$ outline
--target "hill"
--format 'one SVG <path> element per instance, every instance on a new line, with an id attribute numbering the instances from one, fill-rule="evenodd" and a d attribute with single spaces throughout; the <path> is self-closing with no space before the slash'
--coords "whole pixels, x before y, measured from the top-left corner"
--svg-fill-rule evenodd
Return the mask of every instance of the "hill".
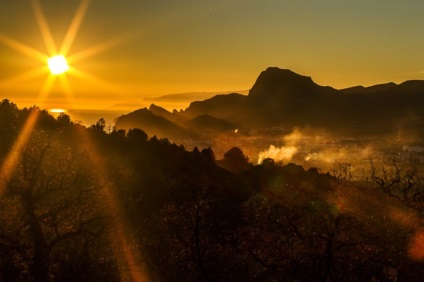
<path id="1" fill-rule="evenodd" d="M 198 137 L 196 133 L 177 125 L 170 121 L 160 116 L 155 115 L 150 111 L 146 108 L 143 108 L 130 113 L 129 114 L 120 116 L 117 120 L 115 125 L 115 129 L 118 130 L 122 129 L 127 130 L 134 128 L 139 128 L 146 132 L 149 136 L 155 135 L 161 138 L 168 138 L 172 140 L 190 138 L 194 138 Z"/>
<path id="2" fill-rule="evenodd" d="M 182 115 L 181 115 L 176 111 L 175 111 L 172 113 L 165 109 L 161 107 L 154 104 L 151 104 L 150 108 L 149 106 L 149 111 L 155 115 L 158 116 L 162 117 L 172 122 L 175 122 L 181 119 L 185 120 Z"/>
<path id="3" fill-rule="evenodd" d="M 364 93 L 374 93 L 382 91 L 388 90 L 397 86 L 397 84 L 390 82 L 391 83 L 380 84 L 367 87 L 362 86 L 358 86 L 350 87 L 345 89 L 341 89 L 340 91 L 347 94 Z"/>
<path id="4" fill-rule="evenodd" d="M 239 126 L 223 119 L 216 118 L 206 115 L 201 115 L 187 122 L 186 125 L 191 129 L 203 134 L 210 135 L 216 134 L 227 131 L 233 131 L 239 128 Z"/>
<path id="5" fill-rule="evenodd" d="M 211 98 L 207 99 L 203 101 L 198 101 L 192 102 L 186 110 L 179 112 L 179 114 L 187 118 L 194 118 L 202 115 L 206 115 L 217 118 L 221 118 L 225 119 L 230 117 L 237 113 L 246 100 L 246 96 L 236 93 L 232 93 L 230 94 L 225 94 L 217 95 Z"/>
<path id="6" fill-rule="evenodd" d="M 211 98 L 218 95 L 224 95 L 234 93 L 234 91 L 229 91 L 231 92 L 189 92 L 185 93 L 169 94 L 157 97 L 149 98 L 144 98 L 144 101 L 149 102 L 158 102 L 156 103 L 165 102 L 165 103 L 172 102 L 183 102 L 190 103 L 194 101 L 199 101 Z M 242 90 L 238 91 L 235 92 L 245 95 L 248 93 L 248 90 Z"/>

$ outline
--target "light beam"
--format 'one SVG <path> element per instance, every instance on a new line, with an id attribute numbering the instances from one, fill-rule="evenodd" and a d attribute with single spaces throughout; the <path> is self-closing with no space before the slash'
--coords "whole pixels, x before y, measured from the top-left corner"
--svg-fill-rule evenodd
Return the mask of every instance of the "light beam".
<path id="1" fill-rule="evenodd" d="M 78 32 L 80 26 L 82 22 L 89 5 L 90 0 L 82 0 L 68 30 L 65 37 L 60 49 L 60 53 L 63 54 L 67 55 L 69 51 Z"/>
<path id="2" fill-rule="evenodd" d="M 0 88 L 2 87 L 6 87 L 17 83 L 39 77 L 48 73 L 48 69 L 47 66 L 43 66 L 31 70 L 6 79 L 0 81 Z"/>
<path id="3" fill-rule="evenodd" d="M 57 48 L 44 15 L 39 2 L 38 0 L 32 0 L 31 2 L 33 7 L 34 13 L 39 27 L 45 44 L 48 51 L 51 56 L 57 53 Z"/>
<path id="4" fill-rule="evenodd" d="M 48 59 L 47 55 L 37 50 L 17 41 L 4 35 L 0 34 L 0 41 L 4 43 L 4 44 L 21 53 L 31 58 L 38 60 L 43 63 Z"/>

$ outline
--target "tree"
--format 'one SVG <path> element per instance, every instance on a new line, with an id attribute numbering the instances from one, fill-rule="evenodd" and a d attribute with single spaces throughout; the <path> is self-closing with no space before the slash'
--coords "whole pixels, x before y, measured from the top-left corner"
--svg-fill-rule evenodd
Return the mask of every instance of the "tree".
<path id="1" fill-rule="evenodd" d="M 11 148 L 16 137 L 18 131 L 19 111 L 15 104 L 11 103 L 9 100 L 5 99 L 0 102 L 0 159 L 6 154 L 8 153 Z"/>
<path id="2" fill-rule="evenodd" d="M 106 122 L 104 118 L 100 118 L 96 123 L 96 124 L 90 126 L 90 130 L 91 129 L 95 131 L 104 132 L 106 126 Z"/>
<path id="3" fill-rule="evenodd" d="M 424 180 L 415 167 L 410 168 L 402 167 L 395 159 L 391 159 L 391 164 L 381 164 L 379 169 L 375 166 L 374 162 L 370 159 L 371 171 L 371 179 L 375 185 L 377 187 L 386 194 L 393 198 L 394 198 L 401 202 L 408 207 L 414 208 L 416 210 L 422 215 L 424 215 Z"/>
<path id="4" fill-rule="evenodd" d="M 248 157 L 244 155 L 243 151 L 241 149 L 237 147 L 233 147 L 228 151 L 224 154 L 224 158 L 222 162 L 218 162 L 218 164 L 221 164 L 223 168 L 224 168 L 232 172 L 236 173 L 247 170 L 251 167 L 248 161 Z"/>
<path id="5" fill-rule="evenodd" d="M 148 138 L 148 136 L 144 131 L 140 129 L 134 128 L 135 129 L 130 129 L 127 134 L 127 137 L 129 141 L 137 143 L 146 143 Z"/>
<path id="6" fill-rule="evenodd" d="M 13 279 L 24 280 L 49 281 L 53 278 L 63 280 L 64 270 L 74 264 L 84 262 L 85 267 L 91 265 L 100 258 L 103 247 L 92 242 L 99 242 L 105 234 L 105 215 L 100 208 L 101 196 L 98 183 L 92 176 L 87 156 L 82 146 L 75 142 L 60 137 L 61 133 L 56 131 L 35 129 L 31 132 L 27 143 L 20 154 L 18 163 L 14 171 L 9 172 L 11 176 L 0 180 L 5 181 L 6 193 L 0 201 L 0 208 L 3 220 L 0 228 L 1 250 L 10 256 L 0 258 L 0 275 L 11 278 L 10 275 L 17 275 Z M 96 269 L 92 269 L 92 275 L 97 274 Z M 104 260 L 110 262 L 110 258 L 103 257 Z"/>

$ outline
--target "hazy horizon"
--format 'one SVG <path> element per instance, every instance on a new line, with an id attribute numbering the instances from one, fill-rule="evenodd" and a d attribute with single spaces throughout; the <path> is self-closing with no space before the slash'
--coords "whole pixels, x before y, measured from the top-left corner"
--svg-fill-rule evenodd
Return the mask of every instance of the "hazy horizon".
<path id="1" fill-rule="evenodd" d="M 153 104 L 162 108 L 170 112 L 184 110 L 186 110 L 192 102 L 199 101 L 203 101 L 218 95 L 224 95 L 232 93 L 238 93 L 246 96 L 249 95 L 250 87 L 248 90 L 222 91 L 215 92 L 203 91 L 199 91 L 175 93 L 169 93 L 162 95 L 147 97 L 142 97 L 138 99 L 116 101 L 116 103 L 103 105 L 96 102 L 84 104 L 75 103 L 71 105 L 64 106 L 64 102 L 59 102 L 53 103 L 54 106 L 48 106 L 48 104 L 36 103 L 34 99 L 26 99 L 22 100 L 11 95 L 9 97 L 3 96 L 0 100 L 7 99 L 16 104 L 20 108 L 28 108 L 33 106 L 37 106 L 52 113 L 53 115 L 57 115 L 54 111 L 61 111 L 65 112 L 75 121 L 81 122 L 84 126 L 89 126 L 96 123 L 100 118 L 105 119 L 108 125 L 113 125 L 115 119 L 122 115 L 127 114 L 136 110 L 144 108 L 148 108 Z M 392 80 L 380 83 L 371 85 L 360 84 L 342 88 L 336 88 L 331 85 L 320 85 L 323 86 L 328 86 L 338 90 L 347 89 L 357 87 L 370 87 L 378 85 L 394 83 Z M 414 79 L 408 79 L 397 83 L 398 85 Z M 311 77 L 312 80 L 317 83 L 315 79 Z M 302 76 L 305 74 L 297 73 Z M 258 75 L 264 71 L 263 69 Z"/>

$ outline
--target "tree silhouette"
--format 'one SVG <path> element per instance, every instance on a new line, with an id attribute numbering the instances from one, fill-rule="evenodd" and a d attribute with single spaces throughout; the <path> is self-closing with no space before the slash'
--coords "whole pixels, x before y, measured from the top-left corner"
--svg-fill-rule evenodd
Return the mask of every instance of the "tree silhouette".
<path id="1" fill-rule="evenodd" d="M 33 113 L 37 113 L 38 120 L 27 134 L 27 142 L 14 151 L 17 165 L 0 175 L 1 186 L 6 188 L 0 200 L 0 281 L 121 281 L 128 269 L 117 268 L 124 254 L 117 248 L 112 248 L 110 238 L 114 232 L 112 223 L 120 222 L 126 228 L 121 234 L 130 238 L 128 248 L 134 257 L 143 259 L 143 265 L 152 281 L 421 281 L 424 273 L 420 259 L 422 222 L 422 178 L 417 169 L 408 169 L 397 163 L 379 165 L 371 163 L 370 178 L 357 181 L 349 177 L 350 168 L 339 163 L 333 175 L 320 173 L 315 167 L 307 170 L 296 164 L 281 165 L 268 158 L 262 164 L 253 166 L 240 148 L 231 148 L 221 160 L 216 160 L 212 149 L 195 148 L 190 152 L 166 139 L 150 138 L 141 129 L 104 131 L 104 119 L 87 128 L 73 121 L 65 114 L 54 117 L 36 107 L 19 109 L 7 99 L 0 102 L 0 163 L 4 162 L 19 138 L 27 118 Z M 120 213 L 114 213 L 105 198 L 107 193 L 113 196 L 114 206 Z"/>
<path id="2" fill-rule="evenodd" d="M 40 119 L 40 126 L 48 126 L 45 130 L 33 130 L 30 134 L 29 140 L 20 155 L 18 163 L 8 182 L 4 183 L 7 191 L 0 203 L 4 222 L 0 231 L 0 236 L 3 240 L 3 244 L 10 257 L 6 259 L 1 259 L 2 267 L 19 269 L 19 275 L 14 279 L 33 279 L 37 281 L 50 281 L 51 277 L 61 278 L 64 265 L 69 266 L 78 261 L 70 262 L 71 254 L 75 257 L 79 257 L 79 263 L 85 261 L 88 265 L 90 259 L 99 259 L 88 255 L 92 251 L 93 241 L 99 240 L 105 233 L 104 221 L 106 216 L 100 212 L 98 183 L 92 178 L 83 149 L 75 142 L 61 138 L 61 133 L 55 130 L 51 131 L 48 123 L 42 122 L 50 119 Z M 14 245 L 18 247 L 11 249 L 7 247 Z M 67 118 L 62 116 L 59 121 Z"/>
<path id="3" fill-rule="evenodd" d="M 234 147 L 227 151 L 224 155 L 224 159 L 220 162 L 217 163 L 222 165 L 222 167 L 232 172 L 237 173 L 239 172 L 248 170 L 250 167 L 248 160 L 248 157 L 244 155 L 243 151 L 239 148 L 238 147 Z"/>

